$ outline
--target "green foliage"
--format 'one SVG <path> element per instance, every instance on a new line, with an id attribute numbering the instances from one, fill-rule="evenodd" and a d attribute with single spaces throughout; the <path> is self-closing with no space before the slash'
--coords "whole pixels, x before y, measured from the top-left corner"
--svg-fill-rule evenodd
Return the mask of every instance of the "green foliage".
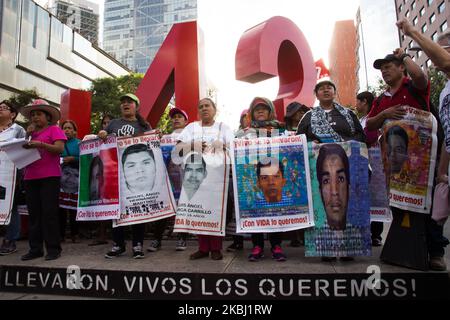
<path id="1" fill-rule="evenodd" d="M 379 77 L 377 77 L 377 81 L 375 85 L 376 86 L 373 86 L 369 85 L 369 89 L 367 90 L 370 92 L 376 97 L 380 96 L 386 89 L 387 87 L 383 80 Z"/>
<path id="2" fill-rule="evenodd" d="M 437 108 L 439 107 L 439 97 L 441 92 L 445 86 L 447 79 L 446 75 L 432 67 L 428 69 L 428 75 L 431 82 L 430 102 Z"/>
<path id="3" fill-rule="evenodd" d="M 172 132 L 172 126 L 169 115 L 169 112 L 171 108 L 170 105 L 168 105 L 165 110 L 157 125 L 157 128 L 164 134 L 168 134 Z"/>
<path id="4" fill-rule="evenodd" d="M 102 117 L 107 114 L 112 116 L 115 118 L 120 117 L 120 103 L 119 99 L 123 94 L 130 93 L 135 93 L 144 75 L 139 73 L 134 73 L 132 74 L 116 78 L 100 78 L 93 81 L 89 90 L 92 94 L 92 109 L 91 124 L 92 132 L 97 132 L 100 130 Z M 158 124 L 158 128 L 164 133 L 168 133 L 172 131 L 170 120 L 168 115 L 170 108 L 168 105 Z"/>
<path id="5" fill-rule="evenodd" d="M 40 98 L 46 99 L 37 91 L 36 87 L 32 89 L 28 89 L 24 90 L 20 93 L 14 94 L 8 99 L 11 103 L 19 107 L 19 108 L 27 105 L 31 103 L 33 99 Z M 19 114 L 19 115 L 16 120 L 17 122 L 22 123 L 26 123 L 27 121 L 26 119 Z"/>
<path id="6" fill-rule="evenodd" d="M 92 94 L 92 109 L 91 124 L 92 132 L 98 132 L 101 124 L 100 122 L 104 115 L 109 114 L 116 118 L 120 116 L 120 103 L 119 99 L 121 95 L 128 93 L 135 93 L 143 77 L 143 74 L 137 73 L 123 76 L 116 78 L 100 78 L 93 81 L 89 90 Z"/>

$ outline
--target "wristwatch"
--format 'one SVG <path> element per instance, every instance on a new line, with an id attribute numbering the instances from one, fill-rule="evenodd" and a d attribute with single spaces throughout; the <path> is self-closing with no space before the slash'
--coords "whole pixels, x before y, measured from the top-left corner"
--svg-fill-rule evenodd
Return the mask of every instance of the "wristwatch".
<path id="1" fill-rule="evenodd" d="M 412 60 L 412 57 L 408 54 L 405 53 L 400 56 L 400 60 L 402 61 L 407 57 L 411 58 Z"/>

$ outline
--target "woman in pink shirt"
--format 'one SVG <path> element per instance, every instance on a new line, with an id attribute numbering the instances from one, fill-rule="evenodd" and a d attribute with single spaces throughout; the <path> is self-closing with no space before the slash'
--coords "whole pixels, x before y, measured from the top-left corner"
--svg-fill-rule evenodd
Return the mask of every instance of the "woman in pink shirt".
<path id="1" fill-rule="evenodd" d="M 63 151 L 66 138 L 64 131 L 56 125 L 61 116 L 60 111 L 57 107 L 49 105 L 47 101 L 37 98 L 33 103 L 22 108 L 21 114 L 32 122 L 27 132 L 31 139 L 23 148 L 34 148 L 39 151 L 41 158 L 26 167 L 24 179 L 25 183 L 26 199 L 29 215 L 29 241 L 30 251 L 22 257 L 23 261 L 35 259 L 44 256 L 43 243 L 45 242 L 47 254 L 44 260 L 54 260 L 59 258 L 62 250 L 60 244 L 59 219 L 58 215 L 59 209 L 59 199 L 61 171 L 60 166 L 60 155 Z"/>

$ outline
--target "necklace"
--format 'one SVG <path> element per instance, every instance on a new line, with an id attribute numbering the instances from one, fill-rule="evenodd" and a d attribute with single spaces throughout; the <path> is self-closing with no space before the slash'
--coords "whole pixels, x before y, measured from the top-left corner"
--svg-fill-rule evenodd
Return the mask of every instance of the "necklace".
<path id="1" fill-rule="evenodd" d="M 13 123 L 12 122 L 10 123 L 5 127 L 2 129 L 0 129 L 0 133 L 4 132 L 5 131 L 12 126 Z"/>

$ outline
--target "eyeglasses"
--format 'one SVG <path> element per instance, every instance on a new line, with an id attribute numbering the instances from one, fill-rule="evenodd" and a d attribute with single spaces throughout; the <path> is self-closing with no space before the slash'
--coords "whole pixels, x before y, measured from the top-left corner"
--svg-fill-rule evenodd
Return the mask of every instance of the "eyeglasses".
<path id="1" fill-rule="evenodd" d="M 5 105 L 0 105 L 0 111 L 7 110 L 7 111 L 11 111 L 11 108 Z"/>

